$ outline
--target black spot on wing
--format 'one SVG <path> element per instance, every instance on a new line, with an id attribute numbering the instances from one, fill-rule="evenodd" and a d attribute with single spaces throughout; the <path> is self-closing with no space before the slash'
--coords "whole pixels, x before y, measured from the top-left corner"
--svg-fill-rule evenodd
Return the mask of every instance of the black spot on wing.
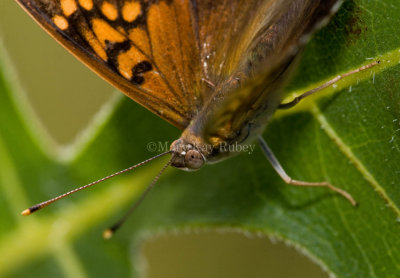
<path id="1" fill-rule="evenodd" d="M 105 51 L 106 51 L 108 58 L 109 56 L 109 61 L 115 64 L 116 66 L 116 63 L 118 55 L 127 51 L 131 48 L 131 44 L 130 41 L 126 40 L 122 42 L 114 43 L 116 42 L 111 42 L 107 40 L 104 42 L 106 43 L 106 47 Z"/>
<path id="2" fill-rule="evenodd" d="M 145 80 L 144 81 L 143 75 L 144 73 L 152 70 L 152 64 L 147 61 L 142 61 L 134 66 L 132 70 L 132 77 L 131 82 L 134 84 L 139 85 L 143 84 Z"/>

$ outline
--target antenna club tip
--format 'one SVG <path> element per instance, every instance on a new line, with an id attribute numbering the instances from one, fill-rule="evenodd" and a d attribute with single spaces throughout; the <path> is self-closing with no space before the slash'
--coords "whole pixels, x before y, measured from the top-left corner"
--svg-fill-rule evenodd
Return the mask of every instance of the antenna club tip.
<path id="1" fill-rule="evenodd" d="M 113 231 L 110 229 L 106 229 L 103 233 L 103 235 L 102 233 L 103 238 L 108 240 L 109 239 L 113 236 Z"/>
<path id="2" fill-rule="evenodd" d="M 27 216 L 31 214 L 31 210 L 30 209 L 26 209 L 20 213 L 22 214 L 20 215 Z"/>

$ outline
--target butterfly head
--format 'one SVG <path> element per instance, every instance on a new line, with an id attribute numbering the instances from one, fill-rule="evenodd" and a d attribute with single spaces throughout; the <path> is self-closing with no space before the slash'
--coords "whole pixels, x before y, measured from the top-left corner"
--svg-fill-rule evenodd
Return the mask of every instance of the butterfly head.
<path id="1" fill-rule="evenodd" d="M 172 143 L 170 149 L 172 152 L 171 165 L 177 168 L 188 171 L 194 171 L 200 169 L 204 165 L 206 161 L 205 154 L 203 154 L 201 149 L 196 146 L 196 144 L 190 143 L 183 139 L 178 139 Z"/>

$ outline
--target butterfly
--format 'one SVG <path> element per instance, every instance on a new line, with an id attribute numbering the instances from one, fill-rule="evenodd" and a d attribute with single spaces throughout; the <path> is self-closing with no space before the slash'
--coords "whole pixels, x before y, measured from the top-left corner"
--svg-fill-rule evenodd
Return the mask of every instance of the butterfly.
<path id="1" fill-rule="evenodd" d="M 17 0 L 24 9 L 52 36 L 68 50 L 95 72 L 126 95 L 181 130 L 183 135 L 172 143 L 169 151 L 139 164 L 140 165 L 162 155 L 171 154 L 170 160 L 148 188 L 147 193 L 166 167 L 171 166 L 185 170 L 196 170 L 208 163 L 214 163 L 237 154 L 234 148 L 221 147 L 243 145 L 258 139 L 260 146 L 277 172 L 287 183 L 302 186 L 325 186 L 337 192 L 355 204 L 350 194 L 325 182 L 306 182 L 293 180 L 285 172 L 261 135 L 276 109 L 293 106 L 301 97 L 291 103 L 281 104 L 283 97 L 282 88 L 286 83 L 295 67 L 300 53 L 311 34 L 327 22 L 340 7 L 341 1 L 337 0 Z M 90 184 L 29 208 L 22 213 L 27 215 L 65 196 L 97 183 Z M 120 223 L 110 230 L 115 231 Z M 136 165 L 120 172 L 133 169 Z"/>

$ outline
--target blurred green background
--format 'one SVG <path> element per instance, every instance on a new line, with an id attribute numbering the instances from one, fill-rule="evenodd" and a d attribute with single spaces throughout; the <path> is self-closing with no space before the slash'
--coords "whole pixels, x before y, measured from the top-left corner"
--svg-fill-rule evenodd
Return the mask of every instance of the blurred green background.
<path id="1" fill-rule="evenodd" d="M 113 94 L 121 94 L 89 70 L 69 54 L 33 22 L 13 0 L 0 0 L 0 35 L 5 45 L 19 77 L 20 85 L 25 91 L 26 95 L 34 110 L 44 127 L 58 144 L 67 144 L 72 141 L 79 132 L 85 128 L 101 105 L 107 101 Z M 228 232 L 201 231 L 178 235 L 162 236 L 147 241 L 143 246 L 143 264 L 147 271 L 148 277 L 154 278 L 165 277 L 288 277 L 298 276 L 301 272 L 301 277 L 328 277 L 318 266 L 292 248 L 286 246 L 282 243 L 273 243 L 268 239 L 250 235 Z M 174 138 L 164 138 L 169 141 Z"/>

